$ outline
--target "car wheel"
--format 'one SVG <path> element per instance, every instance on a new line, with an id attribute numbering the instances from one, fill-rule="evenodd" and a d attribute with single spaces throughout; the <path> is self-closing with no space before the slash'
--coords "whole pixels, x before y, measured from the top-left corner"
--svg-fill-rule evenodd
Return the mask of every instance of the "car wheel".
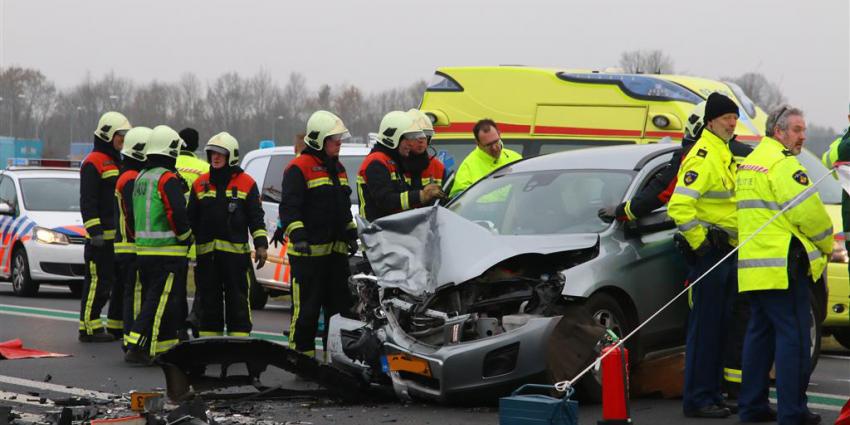
<path id="1" fill-rule="evenodd" d="M 254 310 L 262 310 L 266 305 L 269 298 L 269 295 L 263 287 L 255 282 L 251 285 L 251 308 Z"/>
<path id="2" fill-rule="evenodd" d="M 69 282 L 68 287 L 71 293 L 72 297 L 76 299 L 80 299 L 82 297 L 83 283 L 81 282 Z"/>
<path id="3" fill-rule="evenodd" d="M 16 248 L 13 253 L 12 261 L 11 280 L 14 293 L 19 296 L 32 297 L 37 295 L 39 288 L 39 284 L 31 279 L 29 268 L 28 258 L 23 248 Z"/>
<path id="4" fill-rule="evenodd" d="M 833 328 L 832 333 L 834 337 L 838 342 L 839 344 L 848 349 L 850 349 L 850 328 L 846 327 L 840 328 Z"/>
<path id="5" fill-rule="evenodd" d="M 634 326 L 631 320 L 625 313 L 623 309 L 617 301 L 610 295 L 603 293 L 597 293 L 590 297 L 586 303 L 586 307 L 595 322 L 611 330 L 620 337 L 624 336 L 633 330 Z M 580 394 L 583 401 L 594 403 L 600 403 L 602 397 L 601 374 L 601 370 L 595 367 L 589 374 L 582 378 L 578 384 Z"/>
<path id="6" fill-rule="evenodd" d="M 821 321 L 817 319 L 822 316 L 818 314 L 818 308 L 815 297 L 810 297 L 810 318 L 811 322 L 810 331 L 810 339 L 811 343 L 810 356 L 811 371 L 813 372 L 818 362 L 821 346 L 822 326 Z"/>

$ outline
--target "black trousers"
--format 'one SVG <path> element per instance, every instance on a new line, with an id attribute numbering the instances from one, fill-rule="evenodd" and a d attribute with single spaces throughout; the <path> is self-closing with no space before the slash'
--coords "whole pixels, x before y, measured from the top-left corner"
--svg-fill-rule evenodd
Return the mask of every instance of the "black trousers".
<path id="1" fill-rule="evenodd" d="M 312 355 L 315 351 L 315 340 L 317 332 L 318 320 L 320 310 L 324 308 L 326 319 L 338 313 L 348 313 L 352 305 L 351 293 L 348 287 L 348 278 L 350 274 L 347 255 L 334 253 L 326 256 L 310 257 L 290 256 L 292 293 L 293 307 L 289 338 L 289 347 L 298 351 Z"/>
<path id="2" fill-rule="evenodd" d="M 117 254 L 115 263 L 116 279 L 116 288 L 122 288 L 123 299 L 122 302 L 122 313 L 124 344 L 125 347 L 134 322 L 140 311 L 143 297 L 142 286 L 138 275 L 138 271 L 135 254 Z"/>
<path id="3" fill-rule="evenodd" d="M 128 349 L 133 349 L 146 351 L 153 357 L 166 351 L 177 344 L 180 310 L 180 303 L 179 294 L 185 294 L 187 257 L 161 256 L 137 256 L 137 263 L 143 296 L 140 311 L 135 319 L 130 333 L 127 339 Z"/>
<path id="4" fill-rule="evenodd" d="M 98 248 L 91 246 L 87 240 L 84 250 L 85 272 L 81 301 L 79 330 L 80 334 L 92 334 L 96 332 L 102 332 L 104 326 L 100 316 L 104 306 L 109 299 L 115 280 L 115 266 L 113 241 L 107 240 L 103 246 Z"/>
<path id="5" fill-rule="evenodd" d="M 223 335 L 226 326 L 228 335 L 235 336 L 249 336 L 252 328 L 250 297 L 252 280 L 250 273 L 251 264 L 249 254 L 239 254 L 220 251 L 214 251 L 207 254 L 199 255 L 197 259 L 196 277 L 195 281 L 199 291 L 202 295 L 200 301 L 201 308 L 200 315 L 200 336 L 216 336 Z"/>

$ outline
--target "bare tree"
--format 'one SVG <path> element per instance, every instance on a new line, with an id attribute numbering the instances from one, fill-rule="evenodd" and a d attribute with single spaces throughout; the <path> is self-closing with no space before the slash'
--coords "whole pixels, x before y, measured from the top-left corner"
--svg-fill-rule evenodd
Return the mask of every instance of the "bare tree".
<path id="1" fill-rule="evenodd" d="M 781 104 L 787 102 L 778 85 L 771 82 L 761 73 L 746 73 L 736 78 L 723 78 L 727 81 L 730 81 L 740 87 L 743 92 L 757 105 L 767 112 Z"/>
<path id="2" fill-rule="evenodd" d="M 640 74 L 668 74 L 674 72 L 673 60 L 660 50 L 641 50 L 622 52 L 619 63 L 620 67 L 627 73 Z"/>

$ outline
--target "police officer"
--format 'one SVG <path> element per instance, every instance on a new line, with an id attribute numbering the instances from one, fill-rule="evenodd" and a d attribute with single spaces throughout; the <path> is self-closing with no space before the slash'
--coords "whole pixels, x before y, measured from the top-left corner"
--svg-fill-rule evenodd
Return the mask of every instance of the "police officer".
<path id="1" fill-rule="evenodd" d="M 227 132 L 221 132 L 211 137 L 205 148 L 212 167 L 209 172 L 201 175 L 193 184 L 189 201 L 189 218 L 196 238 L 197 256 L 196 281 L 202 294 L 199 336 L 224 336 L 225 325 L 229 336 L 249 336 L 252 329 L 250 297 L 252 281 L 250 273 L 251 263 L 251 247 L 248 242 L 249 233 L 252 238 L 258 268 L 263 266 L 267 257 L 268 242 L 259 192 L 255 181 L 239 167 L 239 142 Z"/>
<path id="2" fill-rule="evenodd" d="M 124 342 L 124 349 L 135 319 L 139 313 L 143 296 L 136 266 L 134 223 L 132 204 L 132 197 L 135 180 L 145 163 L 146 157 L 145 151 L 152 129 L 145 127 L 135 127 L 126 133 L 124 145 L 121 152 L 122 156 L 122 163 L 121 172 L 116 183 L 115 192 L 116 234 L 114 246 L 116 279 L 110 302 L 110 309 L 114 303 L 122 307 L 123 314 Z"/>
<path id="3" fill-rule="evenodd" d="M 185 273 L 188 247 L 193 241 L 192 232 L 189 225 L 183 188 L 184 184 L 176 172 L 175 164 L 183 141 L 176 131 L 165 125 L 161 125 L 154 128 L 149 138 L 146 150 L 147 162 L 135 181 L 133 196 L 133 209 L 137 262 L 144 295 L 139 313 L 126 340 L 128 348 L 124 360 L 132 363 L 149 364 L 152 358 L 177 344 L 181 300 L 174 294 L 182 294 L 185 289 Z"/>
<path id="4" fill-rule="evenodd" d="M 327 318 L 348 311 L 352 304 L 347 283 L 349 273 L 348 254 L 357 250 L 357 235 L 350 208 L 350 188 L 346 171 L 339 159 L 339 153 L 342 141 L 350 136 L 342 120 L 331 112 L 321 110 L 312 114 L 307 123 L 305 140 L 306 148 L 285 168 L 279 211 L 280 226 L 272 239 L 279 243 L 288 238 L 289 245 L 287 253 L 291 267 L 291 275 L 293 310 L 289 333 L 290 348 L 314 356 L 319 312 L 323 307 Z"/>
<path id="5" fill-rule="evenodd" d="M 113 240 L 115 236 L 114 197 L 115 184 L 119 174 L 120 156 L 125 134 L 132 126 L 123 114 L 111 111 L 102 115 L 94 132 L 94 146 L 92 152 L 83 161 L 80 171 L 80 208 L 83 222 L 87 232 L 87 237 L 84 249 L 84 257 L 86 265 L 80 311 L 79 342 L 110 342 L 123 335 L 122 312 L 119 308 L 109 310 L 107 326 L 109 333 L 105 332 L 100 316 L 102 309 L 109 298 L 115 279 Z"/>
<path id="6" fill-rule="evenodd" d="M 668 206 L 668 214 L 675 221 L 682 236 L 695 255 L 695 261 L 690 267 L 688 281 L 693 282 L 727 255 L 737 243 L 735 188 L 736 165 L 727 143 L 732 139 L 738 118 L 738 107 L 731 99 L 719 93 L 712 93 L 707 99 L 704 118 L 706 125 L 699 139 L 685 156 L 681 165 L 676 186 Z M 722 374 L 722 360 L 726 337 L 725 333 L 730 321 L 733 297 L 737 286 L 734 257 L 730 257 L 719 265 L 692 290 L 692 310 L 688 319 L 683 410 L 687 417 L 726 418 L 732 413 L 725 405 L 721 392 Z"/>
<path id="7" fill-rule="evenodd" d="M 810 375 L 810 287 L 823 272 L 833 247 L 833 230 L 831 221 L 817 192 L 797 158 L 804 144 L 806 124 L 801 110 L 786 105 L 776 109 L 768 117 L 765 137 L 741 166 L 737 179 L 738 224 L 740 238 L 753 238 L 740 247 L 738 265 L 739 291 L 749 293 L 751 316 L 744 344 L 742 385 L 739 400 L 741 420 L 745 422 L 775 420 L 782 424 L 817 424 L 821 417 L 808 411 L 806 392 Z M 768 398 L 769 372 L 775 360 L 778 415 L 770 411 Z M 778 218 L 769 222 L 780 210 L 784 210 Z"/>
<path id="8" fill-rule="evenodd" d="M 392 111 L 384 116 L 379 127 L 377 143 L 361 165 L 358 175 L 358 186 L 360 205 L 360 215 L 370 221 L 398 212 L 421 206 L 445 197 L 439 184 L 429 183 L 421 189 L 415 189 L 406 183 L 402 163 L 410 154 L 417 139 L 426 137 L 424 132 L 409 114 L 401 111 Z"/>
<path id="9" fill-rule="evenodd" d="M 435 156 L 431 156 L 428 151 L 431 139 L 434 133 L 433 126 L 430 118 L 418 109 L 411 109 L 406 112 L 416 123 L 423 133 L 422 137 L 417 138 L 411 149 L 409 156 L 403 160 L 403 168 L 405 172 L 405 181 L 414 189 L 421 189 L 430 184 L 436 184 L 442 186 L 446 177 L 446 171 L 442 162 L 438 160 Z"/>

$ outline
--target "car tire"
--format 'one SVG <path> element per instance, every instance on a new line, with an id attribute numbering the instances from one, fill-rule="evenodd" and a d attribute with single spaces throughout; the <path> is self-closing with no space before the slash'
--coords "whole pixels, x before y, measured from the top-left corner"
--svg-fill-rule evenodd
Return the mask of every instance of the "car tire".
<path id="1" fill-rule="evenodd" d="M 260 285 L 254 282 L 251 287 L 251 308 L 254 310 L 262 310 L 266 305 L 269 299 L 269 295 L 265 289 Z"/>
<path id="2" fill-rule="evenodd" d="M 19 246 L 13 251 L 11 263 L 11 280 L 14 293 L 19 296 L 29 297 L 33 297 L 37 295 L 39 290 L 39 283 L 32 280 L 30 275 L 28 257 L 25 250 Z"/>
<path id="3" fill-rule="evenodd" d="M 839 328 L 832 328 L 832 334 L 836 341 L 845 348 L 850 349 L 850 328 L 846 327 Z"/>
<path id="4" fill-rule="evenodd" d="M 591 296 L 588 300 L 585 305 L 595 322 L 608 328 L 613 330 L 620 338 L 633 330 L 635 326 L 633 322 L 629 317 L 616 299 L 609 295 L 604 293 L 598 293 Z M 601 372 L 598 368 L 594 368 L 577 383 L 579 395 L 582 401 L 593 403 L 599 403 L 602 399 Z M 630 340 L 628 345 L 634 345 Z"/>
<path id="5" fill-rule="evenodd" d="M 821 349 L 822 325 L 821 320 L 817 319 L 822 316 L 819 312 L 820 308 L 817 301 L 816 297 L 812 296 L 810 298 L 810 317 L 812 325 L 810 329 L 811 349 L 810 354 L 811 354 L 810 358 L 811 372 L 813 372 L 817 365 Z"/>
<path id="6" fill-rule="evenodd" d="M 81 299 L 83 290 L 83 282 L 71 282 L 67 284 L 73 298 L 77 299 Z"/>

